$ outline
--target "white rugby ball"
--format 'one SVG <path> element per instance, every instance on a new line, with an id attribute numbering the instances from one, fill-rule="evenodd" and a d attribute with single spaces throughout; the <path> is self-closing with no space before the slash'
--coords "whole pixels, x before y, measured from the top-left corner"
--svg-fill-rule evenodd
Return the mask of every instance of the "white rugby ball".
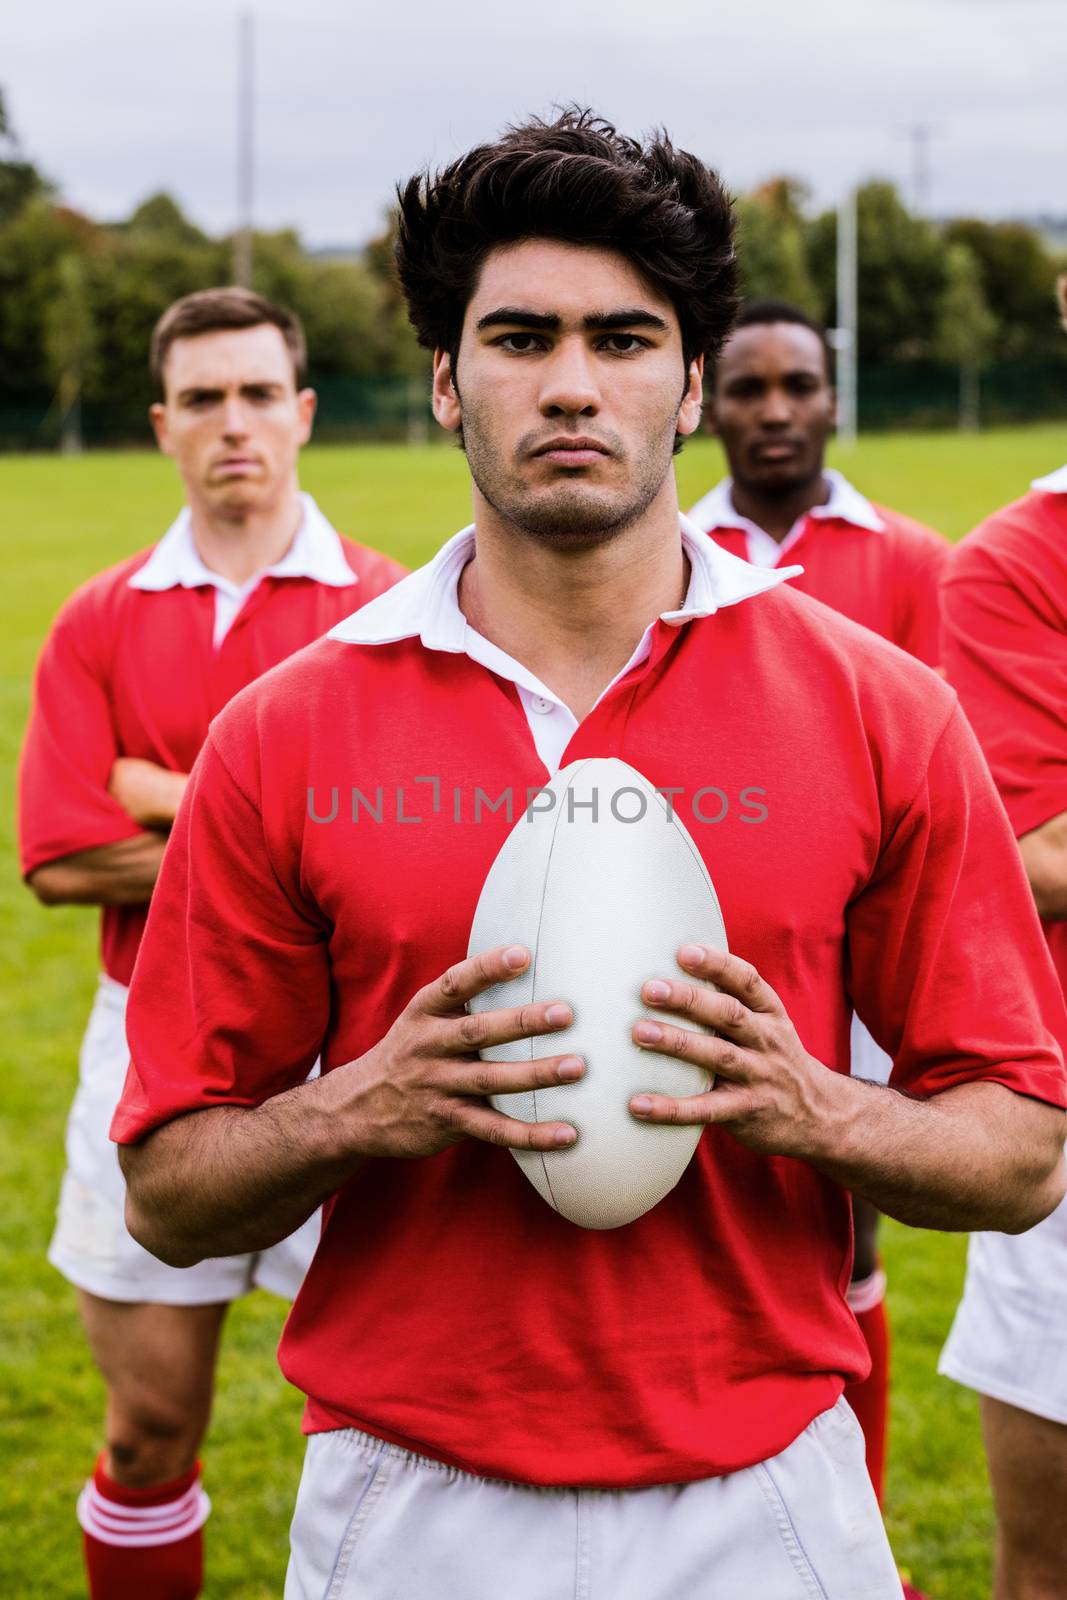
<path id="1" fill-rule="evenodd" d="M 579 1133 L 575 1145 L 545 1152 L 511 1151 L 542 1198 L 564 1217 L 585 1228 L 610 1229 L 631 1222 L 656 1205 L 679 1181 L 699 1142 L 701 1127 L 642 1124 L 629 1111 L 629 1099 L 644 1090 L 685 1097 L 712 1087 L 705 1071 L 635 1044 L 630 1033 L 639 1016 L 657 1014 L 641 1000 L 642 985 L 652 977 L 678 977 L 677 949 L 690 940 L 726 949 L 725 926 L 711 880 L 690 833 L 644 775 L 616 757 L 579 760 L 562 769 L 515 824 L 486 877 L 471 929 L 470 955 L 513 942 L 527 946 L 533 959 L 525 972 L 480 994 L 469 1006 L 477 1012 L 538 1002 L 565 1000 L 575 1012 L 570 1028 L 482 1051 L 484 1059 L 516 1062 L 573 1053 L 585 1058 L 586 1074 L 575 1083 L 493 1097 L 494 1106 L 520 1121 L 568 1121 Z"/>

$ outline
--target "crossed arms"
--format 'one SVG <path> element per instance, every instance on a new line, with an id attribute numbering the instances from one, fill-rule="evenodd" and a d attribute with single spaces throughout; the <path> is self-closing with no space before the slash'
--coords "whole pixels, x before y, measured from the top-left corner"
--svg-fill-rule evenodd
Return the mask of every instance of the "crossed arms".
<path id="1" fill-rule="evenodd" d="M 112 766 L 108 787 L 109 794 L 145 832 L 107 844 L 75 852 L 40 865 L 26 879 L 41 903 L 48 905 L 67 903 L 111 905 L 145 904 L 150 898 L 158 876 L 168 830 L 174 821 L 188 775 L 171 771 L 147 760 L 120 756 Z"/>

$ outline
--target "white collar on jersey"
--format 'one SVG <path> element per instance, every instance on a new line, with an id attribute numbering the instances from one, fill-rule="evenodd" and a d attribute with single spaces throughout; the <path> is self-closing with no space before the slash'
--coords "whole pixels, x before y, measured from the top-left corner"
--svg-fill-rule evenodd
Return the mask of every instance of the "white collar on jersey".
<path id="1" fill-rule="evenodd" d="M 885 523 L 870 502 L 840 473 L 833 469 L 825 469 L 823 476 L 830 486 L 830 495 L 826 504 L 811 508 L 809 516 L 821 520 L 836 519 L 873 532 L 885 531 Z M 726 477 L 692 507 L 688 515 L 701 528 L 708 533 L 725 528 L 738 528 L 748 532 L 757 526 L 737 512 L 732 501 L 732 480 Z"/>
<path id="2" fill-rule="evenodd" d="M 150 591 L 160 591 L 176 587 L 193 588 L 209 585 L 227 593 L 243 593 L 264 577 L 305 577 L 330 587 L 346 587 L 358 582 L 358 577 L 349 566 L 339 536 L 310 495 L 300 494 L 303 514 L 299 528 L 287 552 L 278 562 L 258 573 L 241 587 L 204 565 L 193 539 L 189 507 L 184 508 L 153 550 L 147 561 L 128 581 L 130 587 Z"/>
<path id="3" fill-rule="evenodd" d="M 328 637 L 344 642 L 367 644 L 389 643 L 418 636 L 426 648 L 462 654 L 468 650 L 470 630 L 457 601 L 460 573 L 474 553 L 475 538 L 473 524 L 452 537 L 428 563 L 331 629 Z M 697 617 L 703 617 L 772 588 L 803 570 L 799 565 L 772 571 L 756 568 L 718 547 L 687 518 L 680 516 L 682 544 L 690 563 L 690 583 L 681 609 L 661 614 L 662 621 L 676 625 Z"/>
<path id="4" fill-rule="evenodd" d="M 1056 494 L 1067 494 L 1067 465 L 1032 481 L 1031 487 L 1036 490 Z"/>

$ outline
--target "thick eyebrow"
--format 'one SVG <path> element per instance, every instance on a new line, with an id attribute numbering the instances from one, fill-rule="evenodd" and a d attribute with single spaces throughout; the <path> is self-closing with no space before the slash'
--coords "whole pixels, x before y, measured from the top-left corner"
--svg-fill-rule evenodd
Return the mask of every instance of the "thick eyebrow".
<path id="1" fill-rule="evenodd" d="M 541 313 L 525 308 L 509 306 L 501 306 L 480 318 L 477 324 L 478 331 L 497 326 L 520 326 L 541 331 L 557 331 L 561 325 L 561 320 L 558 315 Z"/>
<path id="2" fill-rule="evenodd" d="M 642 327 L 663 333 L 670 333 L 669 324 L 661 317 L 641 307 L 633 307 L 605 313 L 591 314 L 583 319 L 583 327 L 589 331 L 608 331 Z"/>
<path id="3" fill-rule="evenodd" d="M 641 327 L 664 333 L 670 332 L 668 323 L 661 317 L 641 307 L 631 307 L 609 312 L 592 313 L 581 319 L 584 331 L 613 331 Z M 500 326 L 518 327 L 545 332 L 559 332 L 563 320 L 556 314 L 538 312 L 517 306 L 501 306 L 481 317 L 476 325 L 478 331 Z"/>

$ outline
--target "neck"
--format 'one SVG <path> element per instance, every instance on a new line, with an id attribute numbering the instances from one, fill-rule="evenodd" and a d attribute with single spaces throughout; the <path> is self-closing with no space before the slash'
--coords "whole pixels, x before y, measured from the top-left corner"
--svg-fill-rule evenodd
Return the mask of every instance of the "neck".
<path id="1" fill-rule="evenodd" d="M 643 517 L 601 545 L 564 552 L 522 532 L 492 509 L 475 489 L 475 556 L 460 576 L 459 603 L 469 625 L 531 671 L 581 719 L 630 658 L 649 624 L 663 612 L 679 608 L 685 597 L 689 566 L 680 540 L 674 474 Z"/>
<path id="2" fill-rule="evenodd" d="M 278 562 L 288 551 L 301 524 L 303 508 L 295 480 L 278 499 L 268 507 L 236 511 L 204 504 L 190 497 L 191 532 L 199 556 L 209 570 L 239 585 Z"/>
<path id="3" fill-rule="evenodd" d="M 825 505 L 830 499 L 831 487 L 821 468 L 819 473 L 810 480 L 780 495 L 770 495 L 734 479 L 731 486 L 731 498 L 736 511 L 765 531 L 771 538 L 781 543 L 798 520 L 816 506 Z"/>

